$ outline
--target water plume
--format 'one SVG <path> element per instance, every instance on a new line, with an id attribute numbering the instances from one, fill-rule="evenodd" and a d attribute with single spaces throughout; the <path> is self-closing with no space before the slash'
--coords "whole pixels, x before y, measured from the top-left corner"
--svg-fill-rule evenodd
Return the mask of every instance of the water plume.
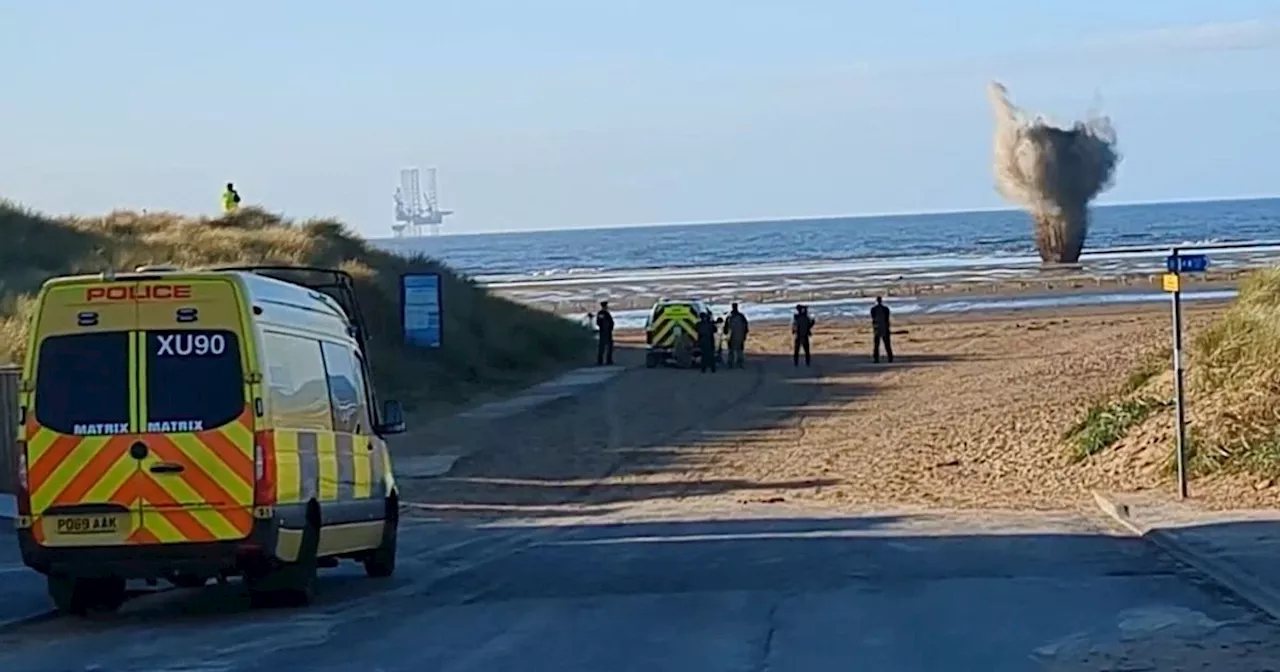
<path id="1" fill-rule="evenodd" d="M 1078 121 L 1069 128 L 1056 126 L 1041 116 L 1030 118 L 1010 101 L 1005 86 L 991 81 L 988 91 L 995 119 L 993 170 L 997 189 L 1004 198 L 1026 209 L 1033 218 L 1036 247 L 1043 262 L 1076 263 L 1084 246 L 1088 225 L 1088 203 L 1111 186 L 1120 156 L 1116 148 L 1116 136 L 1109 117 L 1093 114 L 1085 121 Z"/>

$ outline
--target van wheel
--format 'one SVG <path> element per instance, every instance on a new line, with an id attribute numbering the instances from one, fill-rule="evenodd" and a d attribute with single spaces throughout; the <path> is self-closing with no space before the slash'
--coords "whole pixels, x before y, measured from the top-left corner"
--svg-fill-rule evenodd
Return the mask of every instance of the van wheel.
<path id="1" fill-rule="evenodd" d="M 126 596 L 126 585 L 124 579 L 108 578 L 75 578 L 63 576 L 49 576 L 48 581 L 48 592 L 58 611 L 64 614 L 82 616 L 98 613 L 111 613 L 117 611 L 124 603 Z"/>
<path id="2" fill-rule="evenodd" d="M 657 354 L 652 352 L 647 352 L 645 362 L 646 368 L 658 368 L 659 360 Z"/>
<path id="3" fill-rule="evenodd" d="M 399 504 L 395 496 L 387 498 L 387 507 L 381 544 L 364 558 L 363 563 L 367 576 L 371 578 L 386 578 L 392 576 L 395 570 L 397 552 Z"/>

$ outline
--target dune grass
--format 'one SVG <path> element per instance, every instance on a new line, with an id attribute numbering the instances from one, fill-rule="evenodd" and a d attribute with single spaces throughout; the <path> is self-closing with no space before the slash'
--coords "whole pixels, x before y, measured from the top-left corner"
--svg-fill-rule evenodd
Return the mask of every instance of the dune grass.
<path id="1" fill-rule="evenodd" d="M 1193 476 L 1223 471 L 1244 471 L 1280 477 L 1280 267 L 1256 270 L 1243 279 L 1235 303 L 1191 340 L 1184 363 L 1188 417 L 1188 449 Z M 1140 425 L 1148 437 L 1157 436 L 1160 445 L 1174 445 L 1172 418 L 1160 411 L 1173 408 L 1168 346 L 1162 346 L 1139 361 L 1112 398 L 1097 403 L 1064 437 L 1074 458 L 1081 459 L 1100 453 Z"/>
<path id="2" fill-rule="evenodd" d="M 1239 468 L 1280 476 L 1280 307 L 1280 268 L 1268 268 L 1250 274 L 1241 285 L 1238 298 L 1229 311 L 1195 338 L 1192 344 L 1192 367 L 1189 371 L 1191 403 L 1196 410 L 1197 466 L 1206 471 L 1221 468 Z"/>
<path id="3" fill-rule="evenodd" d="M 1142 389 L 1151 381 L 1163 372 L 1170 369 L 1172 357 L 1172 345 L 1163 345 L 1153 350 L 1146 352 L 1127 376 L 1121 388 L 1121 395 L 1129 395 Z"/>
<path id="4" fill-rule="evenodd" d="M 295 222 L 254 207 L 220 218 L 189 217 L 169 212 L 140 213 L 120 210 L 100 217 L 49 217 L 0 200 L 0 344 L 0 363 L 19 362 L 26 346 L 26 331 L 32 296 L 47 278 L 60 275 L 130 269 L 143 264 L 169 264 L 186 267 L 239 263 L 290 264 L 342 268 L 353 275 L 361 307 L 370 332 L 371 365 L 380 394 L 400 399 L 411 410 L 441 410 L 461 405 L 483 395 L 525 385 L 565 367 L 584 362 L 592 335 L 583 327 L 568 320 L 491 295 L 465 277 L 426 257 L 407 258 L 378 250 L 334 220 L 320 219 Z M 442 272 L 445 303 L 442 350 L 428 351 L 402 346 L 399 322 L 399 277 L 403 272 Z"/>
<path id="5" fill-rule="evenodd" d="M 1082 418 L 1064 434 L 1063 439 L 1067 441 L 1071 449 L 1069 456 L 1072 461 L 1082 461 L 1109 448 L 1126 435 L 1130 429 L 1142 423 L 1156 411 L 1167 404 L 1163 401 L 1149 397 L 1140 397 L 1092 404 Z"/>

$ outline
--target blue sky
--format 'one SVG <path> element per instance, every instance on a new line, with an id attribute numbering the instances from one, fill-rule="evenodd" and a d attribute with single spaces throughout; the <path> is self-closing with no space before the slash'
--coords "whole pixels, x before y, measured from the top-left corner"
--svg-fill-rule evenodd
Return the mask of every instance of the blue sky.
<path id="1" fill-rule="evenodd" d="M 236 181 L 246 200 L 295 216 L 338 215 L 370 237 L 387 233 L 399 168 L 437 166 L 442 203 L 457 211 L 447 228 L 462 232 L 1000 207 L 989 169 L 992 124 L 983 86 L 992 77 L 1005 81 L 1018 105 L 1065 119 L 1081 115 L 1096 102 L 1113 118 L 1125 157 L 1109 202 L 1249 196 L 1280 193 L 1280 8 L 1274 0 L 1078 0 L 1070 5 L 1006 0 L 774 0 L 365 0 L 224 0 L 215 4 L 162 0 L 0 2 L 0 194 L 46 211 L 87 213 L 130 207 L 214 213 L 222 183 Z"/>

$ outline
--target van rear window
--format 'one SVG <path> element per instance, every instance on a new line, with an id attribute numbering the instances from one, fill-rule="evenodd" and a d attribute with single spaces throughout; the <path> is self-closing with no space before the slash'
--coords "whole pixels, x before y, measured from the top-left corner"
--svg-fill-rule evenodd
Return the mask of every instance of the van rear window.
<path id="1" fill-rule="evenodd" d="M 35 388 L 35 415 L 40 424 L 59 433 L 85 435 L 128 433 L 130 418 L 129 332 L 120 331 L 52 336 L 45 339 L 39 344 Z"/>
<path id="2" fill-rule="evenodd" d="M 147 379 L 146 410 L 147 432 L 184 432 L 214 429 L 236 419 L 244 409 L 245 401 L 239 342 L 236 334 L 228 330 L 186 330 L 146 331 L 146 373 Z"/>
<path id="3" fill-rule="evenodd" d="M 234 332 L 222 330 L 146 332 L 146 431 L 173 433 L 216 428 L 237 418 L 244 408 L 243 378 L 238 338 Z M 53 336 L 42 341 L 38 349 L 34 413 L 39 423 L 58 433 L 80 435 L 126 434 L 130 432 L 131 373 L 129 367 L 130 339 L 134 332 L 117 331 Z"/>

